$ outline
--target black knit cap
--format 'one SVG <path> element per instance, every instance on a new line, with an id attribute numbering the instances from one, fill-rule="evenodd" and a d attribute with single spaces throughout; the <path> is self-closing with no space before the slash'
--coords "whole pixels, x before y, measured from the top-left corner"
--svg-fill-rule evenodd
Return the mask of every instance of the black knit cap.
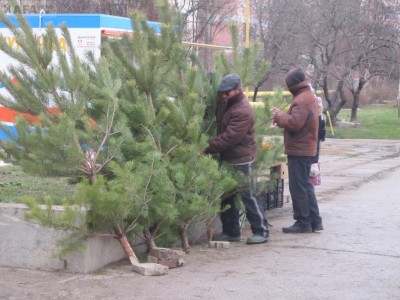
<path id="1" fill-rule="evenodd" d="M 289 89 L 299 83 L 305 80 L 305 75 L 302 69 L 298 68 L 292 68 L 287 74 L 285 78 L 285 80 L 286 84 Z"/>

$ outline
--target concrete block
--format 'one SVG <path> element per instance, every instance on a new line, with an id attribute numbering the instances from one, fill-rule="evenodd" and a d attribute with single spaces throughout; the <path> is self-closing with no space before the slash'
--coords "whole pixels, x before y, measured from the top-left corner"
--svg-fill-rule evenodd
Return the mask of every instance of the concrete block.
<path id="1" fill-rule="evenodd" d="M 65 263 L 65 269 L 69 271 L 77 272 L 82 273 L 90 273 L 95 271 L 105 266 L 110 263 L 118 261 L 127 257 L 122 247 L 119 242 L 115 239 L 111 237 L 97 236 L 88 239 L 85 243 L 85 248 L 83 251 L 75 252 L 71 254 L 64 259 Z"/>
<path id="2" fill-rule="evenodd" d="M 0 203 L 0 266 L 15 267 L 33 269 L 56 270 L 65 270 L 73 272 L 88 273 L 95 271 L 110 263 L 118 261 L 127 257 L 118 241 L 114 238 L 101 236 L 90 238 L 86 241 L 84 250 L 75 252 L 63 258 L 53 257 L 58 251 L 56 242 L 66 236 L 67 232 L 43 227 L 36 223 L 24 220 L 24 214 L 27 209 L 26 205 L 18 204 Z"/>
<path id="3" fill-rule="evenodd" d="M 230 247 L 230 242 L 226 241 L 209 241 L 209 248 L 227 249 Z"/>
<path id="4" fill-rule="evenodd" d="M 63 270 L 80 273 L 91 273 L 109 264 L 120 260 L 127 257 L 118 241 L 112 237 L 108 237 L 100 236 L 91 238 L 87 240 L 83 251 L 75 252 L 63 258 L 53 257 L 59 251 L 55 243 L 66 236 L 67 232 L 50 228 L 46 228 L 35 222 L 25 220 L 24 216 L 27 209 L 26 205 L 20 204 L 0 203 L 0 266 L 34 269 L 53 270 Z M 148 261 L 152 263 L 164 264 L 171 268 L 181 266 L 185 263 L 185 255 L 183 251 L 177 250 L 170 252 L 163 250 Z M 193 223 L 189 235 L 192 242 L 207 242 L 206 226 L 204 222 Z M 135 253 L 147 253 L 147 246 L 143 245 L 134 248 Z M 218 216 L 212 222 L 212 228 L 220 228 L 221 224 Z M 222 244 L 217 247 L 222 248 L 230 247 Z M 64 207 L 54 207 L 55 210 L 62 210 Z M 141 240 L 137 237 L 137 241 Z"/>
<path id="5" fill-rule="evenodd" d="M 168 267 L 166 266 L 154 263 L 141 263 L 137 264 L 132 264 L 133 270 L 134 271 L 142 275 L 147 276 L 157 276 L 164 275 L 168 273 Z"/>
<path id="6" fill-rule="evenodd" d="M 206 222 L 204 221 L 196 222 L 192 222 L 189 226 L 188 230 L 188 234 L 189 240 L 191 244 L 200 244 L 207 243 L 214 233 L 217 233 L 221 231 L 222 225 L 219 214 L 218 214 L 211 220 L 210 224 L 211 230 L 211 237 L 208 236 Z M 180 246 L 180 240 L 177 246 L 177 247 Z"/>

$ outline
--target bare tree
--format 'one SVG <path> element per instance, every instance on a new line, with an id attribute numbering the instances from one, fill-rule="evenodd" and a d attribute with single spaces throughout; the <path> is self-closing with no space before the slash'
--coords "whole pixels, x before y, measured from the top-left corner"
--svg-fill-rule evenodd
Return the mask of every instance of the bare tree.
<path id="1" fill-rule="evenodd" d="M 292 65 L 297 65 L 298 59 L 304 51 L 304 42 L 298 27 L 298 22 L 294 16 L 298 16 L 298 11 L 303 8 L 302 2 L 298 1 L 283 0 L 279 1 L 269 0 L 254 0 L 251 5 L 254 17 L 252 23 L 254 30 L 255 39 L 261 42 L 263 49 L 263 59 L 268 60 L 269 64 L 268 71 L 263 78 L 259 81 L 255 87 L 256 92 L 267 80 L 271 86 L 282 82 L 282 73 L 286 72 Z"/>
<path id="2" fill-rule="evenodd" d="M 333 120 L 335 121 L 337 115 L 347 102 L 352 104 L 351 120 L 356 120 L 361 91 L 372 77 L 390 77 L 397 76 L 398 54 L 398 42 L 399 32 L 394 23 L 397 17 L 397 8 L 394 1 L 389 8 L 383 2 L 374 0 L 366 1 L 348 1 L 343 8 L 343 1 L 330 1 L 330 6 L 326 6 L 326 1 L 319 1 L 316 6 L 322 13 L 327 26 L 318 26 L 315 31 L 306 26 L 314 46 L 314 51 L 310 51 L 310 57 L 313 65 L 317 71 L 315 79 L 321 81 Z M 328 89 L 328 77 L 335 79 L 336 85 L 337 95 L 329 100 Z M 350 92 L 352 99 L 350 100 L 346 91 Z"/>
<path id="3" fill-rule="evenodd" d="M 336 0 L 280 1 L 255 0 L 255 3 L 261 5 L 256 10 L 259 16 L 259 33 L 264 45 L 264 56 L 270 60 L 271 71 L 282 74 L 288 67 L 298 65 L 306 68 L 315 87 L 322 87 L 333 121 L 345 104 L 352 102 L 352 120 L 356 120 L 361 90 L 372 77 L 389 77 L 398 76 L 398 44 L 399 32 L 397 24 L 399 1 L 353 0 L 346 1 Z M 270 22 L 266 25 L 261 21 L 270 16 Z M 333 97 L 327 92 L 331 89 L 335 90 Z M 261 16 L 265 10 L 267 15 Z M 349 93 L 353 99 L 348 98 Z"/>
<path id="4" fill-rule="evenodd" d="M 389 7 L 382 1 L 364 1 L 364 7 L 362 7 L 363 15 L 358 22 L 359 30 L 363 34 L 357 35 L 348 42 L 349 48 L 353 54 L 351 57 L 346 57 L 346 65 L 350 66 L 352 76 L 346 77 L 351 80 L 346 82 L 348 91 L 349 90 L 353 98 L 351 116 L 351 120 L 356 120 L 361 91 L 370 79 L 377 77 L 394 77 L 398 78 L 398 65 L 399 61 L 398 54 L 398 42 L 399 34 L 397 26 L 395 22 L 399 12 L 394 2 Z M 341 91 L 341 99 L 346 96 Z"/>
<path id="5" fill-rule="evenodd" d="M 216 38 L 223 36 L 230 36 L 229 34 L 228 27 L 230 22 L 237 22 L 237 16 L 235 12 L 238 10 L 237 4 L 230 0 L 171 0 L 171 3 L 174 7 L 182 16 L 182 27 L 185 29 L 183 33 L 183 38 L 188 42 L 208 45 L 222 43 Z M 194 50 L 199 54 L 206 69 L 210 70 L 212 68 L 213 54 L 214 49 L 194 47 Z M 231 46 L 231 41 L 229 41 L 229 46 Z M 221 32 L 225 32 L 226 33 L 221 35 Z"/>

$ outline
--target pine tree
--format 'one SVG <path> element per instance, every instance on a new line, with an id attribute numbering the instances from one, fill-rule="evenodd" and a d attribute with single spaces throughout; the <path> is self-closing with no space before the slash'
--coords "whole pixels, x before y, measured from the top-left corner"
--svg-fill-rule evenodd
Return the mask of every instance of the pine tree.
<path id="1" fill-rule="evenodd" d="M 103 58 L 98 60 L 89 54 L 87 58 L 81 59 L 76 55 L 67 27 L 61 26 L 62 38 L 58 38 L 52 25 L 48 25 L 42 36 L 36 36 L 22 15 L 18 13 L 15 15 L 19 25 L 19 29 L 11 22 L 5 14 L 1 14 L 1 20 L 11 31 L 20 49 L 15 49 L 6 43 L 4 39 L 0 39 L 0 48 L 19 63 L 8 67 L 7 71 L 0 75 L 0 79 L 10 95 L 0 95 L 0 104 L 18 111 L 21 115 L 16 122 L 17 136 L 3 127 L 11 139 L 0 142 L 6 156 L 2 158 L 22 166 L 25 171 L 41 176 L 78 176 L 86 178 L 79 187 L 73 203 L 66 204 L 64 213 L 57 215 L 51 214 L 51 199 L 47 199 L 48 207 L 47 211 L 40 211 L 37 202 L 32 199 L 25 200 L 32 210 L 30 216 L 45 221 L 45 224 L 70 230 L 71 234 L 70 238 L 62 242 L 65 250 L 71 250 L 89 236 L 100 233 L 113 234 L 118 238 L 127 253 L 134 261 L 138 261 L 124 233 L 135 226 L 135 222 L 146 208 L 146 198 L 142 199 L 143 192 L 140 186 L 133 191 L 141 194 L 126 195 L 134 186 L 114 190 L 113 186 L 126 179 L 122 176 L 109 183 L 102 178 L 98 182 L 98 175 L 113 158 L 119 155 L 126 127 L 123 118 L 118 118 L 119 104 L 118 94 L 122 85 L 121 79 L 112 76 L 110 64 Z M 29 113 L 34 123 L 23 117 L 22 113 Z M 13 83 L 12 77 L 17 78 L 17 84 Z M 49 215 L 54 220 L 48 220 Z"/>
<path id="2" fill-rule="evenodd" d="M 104 49 L 104 56 L 100 61 L 89 55 L 84 62 L 76 56 L 66 27 L 62 28 L 67 47 L 64 53 L 53 28 L 49 26 L 43 36 L 43 45 L 38 45 L 35 37 L 22 15 L 17 14 L 22 32 L 18 31 L 5 15 L 2 20 L 11 28 L 22 51 L 18 52 L 8 48 L 5 42 L 0 47 L 22 64 L 10 68 L 0 79 L 11 94 L 10 98 L 2 97 L 0 101 L 3 105 L 39 117 L 40 122 L 33 124 L 21 117 L 17 123 L 18 135 L 1 145 L 14 163 L 21 164 L 26 171 L 44 175 L 76 175 L 82 173 L 89 178 L 80 183 L 73 201 L 65 205 L 65 214 L 54 215 L 49 211 L 40 211 L 36 201 L 26 200 L 32 210 L 30 216 L 42 220 L 48 225 L 70 229 L 70 239 L 62 241 L 64 250 L 71 250 L 86 237 L 101 233 L 115 236 L 119 239 L 129 257 L 136 259 L 125 235 L 131 232 L 144 231 L 150 247 L 155 247 L 155 238 L 161 235 L 167 236 L 171 228 L 183 228 L 196 217 L 216 213 L 220 195 L 235 182 L 217 167 L 216 162 L 207 157 L 200 157 L 201 149 L 205 148 L 207 137 L 201 133 L 205 105 L 199 99 L 203 91 L 204 74 L 190 65 L 190 56 L 183 48 L 167 13 L 161 36 L 156 36 L 142 15 L 138 13 L 131 16 L 135 34 L 132 38 L 125 38 L 126 45 L 122 50 L 118 44 L 112 44 L 112 48 Z M 107 177 L 97 175 L 112 158 L 115 162 L 107 165 Z M 212 188 L 207 188 L 206 180 L 217 182 Z M 19 85 L 11 84 L 11 75 L 18 79 Z M 52 114 L 47 111 L 49 105 L 56 108 Z"/>
<path id="3" fill-rule="evenodd" d="M 167 199 L 162 195 L 153 198 L 153 203 L 149 205 L 149 215 L 144 221 L 144 231 L 149 247 L 156 247 L 155 239 L 162 231 L 164 235 L 168 228 L 177 228 L 181 236 L 183 250 L 189 252 L 189 246 L 186 233 L 188 225 L 195 220 L 206 220 L 217 213 L 219 205 L 219 199 L 225 191 L 235 184 L 233 179 L 225 171 L 220 169 L 217 163 L 208 157 L 200 156 L 201 151 L 206 147 L 208 137 L 202 131 L 206 106 L 204 96 L 208 79 L 201 67 L 182 44 L 178 27 L 171 21 L 175 20 L 165 4 L 161 8 L 163 17 L 161 35 L 157 37 L 147 25 L 145 17 L 139 12 L 132 14 L 133 28 L 141 28 L 131 37 L 126 37 L 124 43 L 112 43 L 110 49 L 105 51 L 107 57 L 116 64 L 129 84 L 124 86 L 122 93 L 124 100 L 121 106 L 128 124 L 133 124 L 131 141 L 125 144 L 130 146 L 123 148 L 123 162 L 143 157 L 150 149 L 160 154 L 160 163 L 164 165 L 169 175 L 169 180 L 175 192 L 173 197 Z M 167 218 L 165 210 L 160 210 L 160 205 L 169 207 Z M 209 185 L 210 180 L 214 185 Z"/>
<path id="4" fill-rule="evenodd" d="M 226 57 L 221 57 L 216 71 L 210 74 L 205 72 L 195 56 L 182 45 L 178 19 L 164 0 L 160 6 L 161 34 L 157 35 L 146 23 L 146 18 L 139 12 L 132 13 L 131 19 L 135 34 L 118 41 L 105 44 L 100 60 L 89 54 L 83 61 L 76 55 L 66 27 L 62 27 L 64 45 L 57 37 L 52 26 L 47 27 L 40 44 L 21 14 L 16 14 L 21 30 L 17 30 L 4 14 L 0 17 L 14 34 L 21 50 L 17 52 L 0 39 L 0 49 L 21 63 L 10 67 L 0 79 L 10 93 L 10 97 L 0 96 L 0 104 L 37 117 L 39 122 L 30 122 L 20 116 L 16 125 L 18 136 L 10 135 L 11 141 L 0 143 L 11 161 L 22 166 L 26 171 L 41 175 L 85 177 L 78 185 L 73 201 L 66 203 L 64 213 L 54 215 L 51 211 L 51 199 L 45 199 L 49 209 L 42 211 L 33 199 L 25 200 L 31 209 L 29 216 L 40 220 L 46 225 L 70 230 L 70 237 L 60 242 L 64 253 L 77 248 L 85 238 L 99 233 L 117 237 L 132 262 L 138 261 L 126 236 L 133 233 L 144 237 L 149 247 L 156 247 L 158 243 L 168 246 L 180 234 L 183 249 L 189 252 L 187 229 L 190 223 L 212 219 L 219 210 L 221 197 L 237 187 L 237 181 L 228 168 L 221 166 L 212 157 L 201 155 L 209 138 L 215 134 L 214 109 L 217 104 L 216 87 L 223 75 L 232 72 L 240 73 L 246 85 L 256 81 L 265 67 L 257 68 L 257 47 L 242 50 L 235 41 L 233 65 Z M 11 77 L 17 78 L 18 84 L 12 82 Z"/>
<path id="5" fill-rule="evenodd" d="M 94 62 L 92 66 L 84 62 L 75 53 L 68 30 L 65 26 L 61 28 L 63 37 L 59 40 L 52 25 L 47 26 L 45 33 L 41 36 L 36 36 L 22 15 L 15 14 L 21 31 L 4 14 L 0 14 L 1 19 L 7 26 L 15 37 L 15 41 L 19 46 L 19 50 L 15 49 L 2 38 L 0 40 L 0 49 L 20 63 L 9 66 L 6 72 L 0 75 L 0 80 L 11 95 L 0 94 L 0 104 L 22 113 L 28 113 L 41 122 L 32 122 L 23 117 L 18 118 L 16 123 L 17 137 L 3 127 L 10 137 L 10 141 L 1 141 L 1 146 L 8 155 L 2 158 L 20 164 L 25 170 L 34 174 L 68 176 L 87 176 L 94 183 L 97 175 L 118 149 L 118 142 L 112 148 L 109 144 L 106 151 L 101 150 L 117 129 L 114 119 L 118 103 L 116 94 L 122 84 L 119 80 L 110 78 L 106 61 Z M 90 105 L 101 102 L 101 109 L 105 118 L 98 118 L 94 121 L 88 112 Z M 96 79 L 89 77 L 92 72 L 96 73 Z M 16 84 L 12 78 L 17 79 Z"/>

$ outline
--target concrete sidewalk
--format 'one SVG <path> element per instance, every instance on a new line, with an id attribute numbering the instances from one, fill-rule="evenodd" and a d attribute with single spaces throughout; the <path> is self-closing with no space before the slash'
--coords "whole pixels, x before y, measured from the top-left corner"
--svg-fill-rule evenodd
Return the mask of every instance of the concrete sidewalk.
<path id="1" fill-rule="evenodd" d="M 245 229 L 241 243 L 232 243 L 230 249 L 210 249 L 204 245 L 194 247 L 187 257 L 187 263 L 184 267 L 170 270 L 168 275 L 159 277 L 144 277 L 135 273 L 126 261 L 110 266 L 95 274 L 90 275 L 5 268 L 0 268 L 0 299 L 227 299 L 231 300 L 242 299 L 400 299 L 400 142 L 395 141 L 345 140 L 328 139 L 322 146 L 321 164 L 322 170 L 322 185 L 316 188 L 325 230 L 319 233 L 303 234 L 283 234 L 281 228 L 292 223 L 291 203 L 285 203 L 284 208 L 268 211 L 267 215 L 272 226 L 270 242 L 260 245 L 246 245 L 245 240 L 250 234 L 248 225 Z"/>

